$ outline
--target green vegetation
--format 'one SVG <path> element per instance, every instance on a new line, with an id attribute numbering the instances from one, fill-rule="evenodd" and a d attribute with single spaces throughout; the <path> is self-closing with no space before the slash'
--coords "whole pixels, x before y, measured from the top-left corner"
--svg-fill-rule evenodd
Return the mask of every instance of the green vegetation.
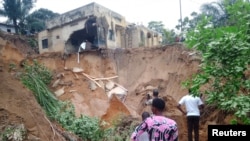
<path id="1" fill-rule="evenodd" d="M 9 125 L 5 127 L 4 131 L 0 133 L 0 140 L 3 141 L 9 141 L 11 140 L 22 141 L 26 139 L 26 136 L 27 132 L 23 125 L 24 124 L 19 124 L 21 125 Z"/>
<path id="2" fill-rule="evenodd" d="M 183 32 L 186 36 L 186 45 L 190 48 L 195 49 L 202 58 L 202 62 L 200 66 L 200 72 L 194 75 L 191 79 L 184 82 L 183 85 L 193 90 L 195 95 L 197 95 L 202 92 L 206 95 L 206 102 L 210 105 L 214 105 L 222 110 L 234 113 L 235 117 L 232 121 L 233 124 L 239 123 L 250 124 L 250 83 L 249 76 L 246 72 L 250 72 L 250 5 L 249 1 L 239 0 L 224 0 L 220 2 L 203 5 L 201 15 L 195 12 L 191 13 L 192 19 L 186 17 L 182 22 L 182 28 Z M 71 103 L 59 101 L 49 89 L 47 86 L 52 81 L 52 73 L 47 68 L 35 61 L 33 65 L 25 64 L 25 71 L 22 75 L 21 79 L 24 85 L 33 92 L 38 102 L 44 109 L 49 118 L 58 122 L 66 129 L 72 132 L 80 137 L 84 140 L 109 140 L 120 141 L 129 140 L 129 137 L 134 129 L 135 124 L 127 121 L 122 121 L 127 117 L 118 117 L 112 128 L 102 128 L 107 124 L 96 118 L 92 118 L 82 115 L 76 118 L 74 106 Z M 46 18 L 45 13 L 51 18 L 53 17 L 54 13 L 44 9 L 36 11 L 27 17 L 23 15 L 15 14 L 11 17 L 12 12 L 8 14 L 7 0 L 4 3 L 5 9 L 0 11 L 0 13 L 6 15 L 15 22 L 18 18 L 24 24 L 23 29 L 28 29 L 34 31 L 39 31 L 43 30 Z M 176 35 L 174 31 L 164 29 L 162 22 L 153 21 L 149 23 L 148 27 L 163 34 L 163 44 L 173 43 Z M 15 69 L 16 65 L 10 64 L 9 69 Z M 35 41 L 29 40 L 31 46 L 35 45 Z M 175 27 L 180 29 L 180 24 Z M 30 8 L 31 4 L 26 10 Z"/>
<path id="3" fill-rule="evenodd" d="M 177 36 L 174 30 L 165 29 L 164 27 L 164 23 L 163 25 L 162 21 L 152 21 L 148 23 L 148 28 L 153 30 L 154 31 L 158 32 L 158 33 L 162 34 L 162 43 L 163 45 L 167 44 L 171 44 L 175 42 L 175 37 Z"/>
<path id="4" fill-rule="evenodd" d="M 16 69 L 16 64 L 14 63 L 10 63 L 9 66 L 9 70 L 8 68 L 9 72 Z"/>
<path id="5" fill-rule="evenodd" d="M 97 141 L 102 140 L 108 137 L 109 133 L 109 129 L 105 129 L 101 127 L 105 125 L 105 123 L 101 121 L 97 118 L 92 118 L 87 116 L 81 115 L 80 117 L 76 117 L 75 115 L 75 111 L 74 107 L 71 103 L 67 102 L 62 103 L 61 101 L 60 109 L 55 115 L 54 119 L 60 123 L 65 129 L 72 132 L 79 137 L 85 140 Z"/>
<path id="6" fill-rule="evenodd" d="M 23 21 L 26 15 L 28 15 L 29 11 L 33 8 L 35 0 L 3 0 L 3 9 L 0 9 L 0 15 L 7 16 L 13 23 L 15 27 L 15 32 L 18 33 L 18 21 Z"/>
<path id="7" fill-rule="evenodd" d="M 20 34 L 30 35 L 30 33 L 33 34 L 37 32 L 39 32 L 45 29 L 45 21 L 59 15 L 58 13 L 55 13 L 47 9 L 42 8 L 35 11 L 30 14 L 29 13 L 30 11 L 33 7 L 36 0 L 3 0 L 2 3 L 1 2 L 3 8 L 0 9 L 0 15 L 3 16 L 7 17 L 8 19 L 7 23 L 13 23 L 13 24 L 15 27 L 15 33 Z"/>
<path id="8" fill-rule="evenodd" d="M 38 48 L 38 41 L 34 38 L 28 38 L 28 42 L 31 48 L 35 49 Z"/>
<path id="9" fill-rule="evenodd" d="M 214 22 L 215 16 L 203 15 L 202 18 L 194 29 L 187 33 L 187 38 L 186 42 L 188 47 L 193 48 L 201 54 L 202 59 L 201 68 L 201 73 L 194 75 L 192 79 L 185 82 L 184 85 L 191 88 L 197 96 L 200 93 L 202 86 L 206 86 L 206 90 L 202 92 L 207 95 L 206 100 L 208 104 L 215 105 L 221 109 L 229 112 L 233 112 L 236 118 L 233 123 L 237 123 L 238 122 L 246 124 L 250 124 L 250 80 L 246 73 L 250 71 L 250 32 L 250 4 L 248 1 L 238 0 L 234 1 L 224 0 L 222 2 L 225 12 L 223 13 L 227 13 L 226 18 L 220 18 L 224 22 Z"/>
<path id="10" fill-rule="evenodd" d="M 46 29 L 45 22 L 45 21 L 53 18 L 57 16 L 59 16 L 59 14 L 57 13 L 55 13 L 47 9 L 42 8 L 40 9 L 39 9 L 35 11 L 28 15 L 27 16 L 25 19 L 25 22 L 23 24 L 23 28 L 22 26 L 23 31 L 28 30 L 29 32 L 35 34 L 33 33 L 39 32 Z"/>
<path id="11" fill-rule="evenodd" d="M 54 120 L 61 124 L 65 129 L 72 132 L 83 139 L 83 140 L 87 140 L 98 141 L 102 139 L 106 138 L 109 133 L 109 129 L 103 129 L 102 127 L 104 123 L 99 120 L 101 119 L 96 118 L 92 118 L 85 116 L 81 115 L 80 117 L 76 117 L 74 108 L 72 104 L 68 102 L 63 102 L 58 100 L 48 88 L 47 86 L 50 82 L 52 79 L 52 73 L 47 68 L 40 64 L 36 61 L 34 61 L 33 64 L 29 65 L 26 63 L 24 63 L 25 68 L 25 72 L 22 74 L 21 79 L 22 83 L 33 92 L 38 102 L 43 108 L 48 116 L 51 120 Z"/>
<path id="12" fill-rule="evenodd" d="M 133 119 L 133 118 L 122 115 L 119 115 L 113 122 L 112 135 L 109 139 L 109 140 L 116 141 L 130 141 L 131 134 L 132 134 L 138 124 L 139 124 L 137 120 Z"/>
<path id="13" fill-rule="evenodd" d="M 52 74 L 47 68 L 40 64 L 36 61 L 34 61 L 33 65 L 27 65 L 27 63 L 24 63 L 25 69 L 25 73 L 22 74 L 21 79 L 22 83 L 33 92 L 39 104 L 42 106 L 49 117 L 53 117 L 58 110 L 57 108 L 59 108 L 59 103 L 58 101 L 51 91 L 48 89 L 47 84 L 49 84 L 52 79 Z"/>

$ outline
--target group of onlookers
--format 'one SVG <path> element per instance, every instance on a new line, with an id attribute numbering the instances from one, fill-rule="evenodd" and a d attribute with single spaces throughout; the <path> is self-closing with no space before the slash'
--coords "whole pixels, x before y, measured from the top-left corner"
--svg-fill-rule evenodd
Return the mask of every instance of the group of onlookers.
<path id="1" fill-rule="evenodd" d="M 143 112 L 142 115 L 142 123 L 137 126 L 135 130 L 132 134 L 131 137 L 131 141 L 178 141 L 178 127 L 176 121 L 167 117 L 163 115 L 163 112 L 165 108 L 165 101 L 161 98 L 159 98 L 159 93 L 157 89 L 153 89 L 153 97 L 152 99 L 148 93 L 148 97 L 146 102 L 144 103 L 147 105 L 151 105 L 151 108 L 152 114 L 148 113 L 150 112 Z M 200 112 L 200 108 L 203 108 L 204 105 L 201 99 L 197 96 L 193 96 L 191 91 L 190 88 L 188 94 L 182 97 L 179 101 L 177 105 L 177 107 L 185 116 L 186 114 L 187 119 L 188 137 L 187 136 L 188 141 L 192 141 L 193 139 L 192 133 L 194 130 L 194 141 L 199 141 L 199 128 Z M 185 110 L 182 109 L 181 105 L 185 105 Z"/>

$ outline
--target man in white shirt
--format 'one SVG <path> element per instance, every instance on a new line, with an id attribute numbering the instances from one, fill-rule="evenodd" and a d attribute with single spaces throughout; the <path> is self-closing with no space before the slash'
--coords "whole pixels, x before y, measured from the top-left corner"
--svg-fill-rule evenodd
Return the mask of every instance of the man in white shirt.
<path id="1" fill-rule="evenodd" d="M 189 94 L 182 97 L 181 99 L 178 103 L 177 107 L 183 114 L 187 116 L 188 135 L 188 141 L 192 141 L 192 134 L 193 130 L 194 132 L 195 141 L 199 141 L 199 128 L 200 112 L 200 108 L 203 108 L 204 105 L 201 99 L 197 96 L 195 97 L 191 95 L 191 91 L 189 88 Z M 181 105 L 185 105 L 186 109 L 186 113 L 181 107 Z"/>

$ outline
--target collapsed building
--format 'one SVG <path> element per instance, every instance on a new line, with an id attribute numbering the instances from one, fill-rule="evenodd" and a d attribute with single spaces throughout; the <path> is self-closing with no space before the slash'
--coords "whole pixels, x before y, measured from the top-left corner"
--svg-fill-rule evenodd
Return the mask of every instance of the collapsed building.
<path id="1" fill-rule="evenodd" d="M 161 34 L 147 28 L 142 25 L 131 24 L 126 21 L 124 17 L 119 14 L 104 7 L 94 2 L 89 4 L 65 13 L 53 19 L 46 22 L 46 29 L 38 34 L 38 44 L 40 53 L 49 52 L 58 52 L 71 53 L 78 52 L 83 42 L 84 44 L 84 50 L 91 50 L 107 48 L 113 49 L 118 48 L 146 47 L 157 46 L 161 44 L 162 38 Z"/>

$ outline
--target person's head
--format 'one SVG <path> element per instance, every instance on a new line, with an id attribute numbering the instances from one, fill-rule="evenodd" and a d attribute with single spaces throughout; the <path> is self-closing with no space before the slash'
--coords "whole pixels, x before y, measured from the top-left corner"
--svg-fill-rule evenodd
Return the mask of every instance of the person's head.
<path id="1" fill-rule="evenodd" d="M 147 99 L 148 101 L 151 97 L 150 94 L 147 94 Z"/>
<path id="2" fill-rule="evenodd" d="M 203 98 L 203 93 L 200 93 L 200 98 Z"/>
<path id="3" fill-rule="evenodd" d="M 150 116 L 149 112 L 143 112 L 142 115 L 142 120 L 144 120 L 149 117 L 150 117 Z"/>
<path id="4" fill-rule="evenodd" d="M 188 92 L 190 95 L 192 92 L 192 91 L 189 87 Z"/>
<path id="5" fill-rule="evenodd" d="M 154 115 L 158 115 L 162 113 L 165 108 L 165 101 L 163 99 L 159 98 L 154 98 L 152 104 L 151 109 Z"/>
<path id="6" fill-rule="evenodd" d="M 154 97 L 158 97 L 159 93 L 158 89 L 154 89 L 153 91 L 153 95 Z"/>

